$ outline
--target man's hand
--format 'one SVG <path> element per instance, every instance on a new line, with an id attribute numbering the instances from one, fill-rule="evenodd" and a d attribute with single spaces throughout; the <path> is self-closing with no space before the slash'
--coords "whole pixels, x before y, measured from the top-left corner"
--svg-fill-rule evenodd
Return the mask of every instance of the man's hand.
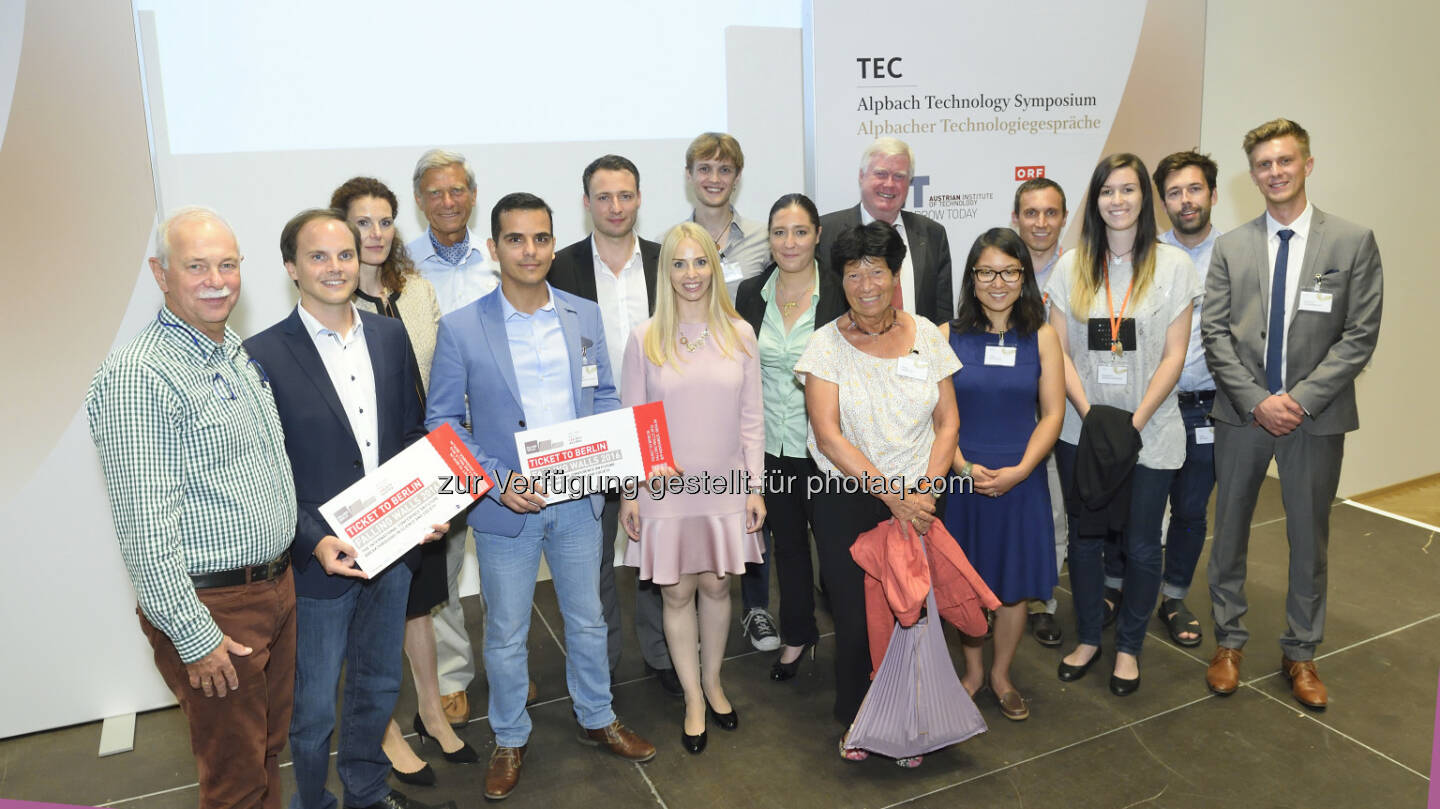
<path id="1" fill-rule="evenodd" d="M 767 511 L 763 495 L 759 493 L 752 492 L 747 495 L 746 506 L 746 532 L 751 533 L 759 531 L 763 524 L 767 515 Z"/>
<path id="2" fill-rule="evenodd" d="M 254 650 L 237 642 L 226 634 L 219 645 L 211 652 L 201 659 L 186 665 L 190 686 L 195 689 L 201 689 L 206 697 L 217 696 L 224 699 L 228 691 L 236 691 L 239 685 L 238 676 L 229 655 L 247 656 Z"/>
<path id="3" fill-rule="evenodd" d="M 512 471 L 506 485 L 504 493 L 500 495 L 499 499 L 502 505 L 517 513 L 539 513 L 546 505 L 544 497 L 545 489 L 543 479 L 536 478 L 533 482 Z M 522 487 L 525 491 L 518 491 Z"/>
<path id="4" fill-rule="evenodd" d="M 443 538 L 450 528 L 449 523 L 440 523 L 436 524 L 432 524 L 432 532 L 421 539 L 421 544 L 437 541 Z"/>
<path id="5" fill-rule="evenodd" d="M 1304 409 L 1287 393 L 1273 394 L 1265 399 L 1254 409 L 1253 414 L 1258 425 L 1262 427 L 1275 436 L 1287 435 L 1299 426 L 1304 416 Z"/>
<path id="6" fill-rule="evenodd" d="M 631 541 L 637 541 L 640 537 L 640 521 L 638 505 L 637 501 L 632 499 L 621 499 L 619 506 L 619 521 Z"/>
<path id="7" fill-rule="evenodd" d="M 333 535 L 327 535 L 318 542 L 313 553 L 327 574 L 367 579 L 370 575 L 355 566 L 355 557 L 359 555 L 353 545 Z"/>

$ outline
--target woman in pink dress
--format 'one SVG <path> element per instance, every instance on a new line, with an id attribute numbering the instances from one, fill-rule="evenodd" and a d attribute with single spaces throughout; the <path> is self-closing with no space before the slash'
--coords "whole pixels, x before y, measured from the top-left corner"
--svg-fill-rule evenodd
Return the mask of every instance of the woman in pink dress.
<path id="1" fill-rule="evenodd" d="M 736 313 L 725 291 L 717 249 L 703 228 L 688 221 L 668 231 L 659 256 L 660 284 L 670 287 L 657 293 L 654 317 L 631 332 L 624 356 L 621 387 L 625 406 L 663 401 L 675 463 L 674 478 L 654 481 L 663 494 L 642 490 L 636 499 L 622 501 L 620 518 L 631 540 L 624 563 L 639 568 L 638 577 L 662 587 L 664 634 L 686 696 L 682 744 L 693 754 L 705 749 L 707 711 L 722 729 L 735 730 L 739 718 L 724 692 L 719 677 L 731 620 L 730 574 L 743 574 L 746 564 L 762 560 L 764 422 L 759 354 L 753 329 Z"/>

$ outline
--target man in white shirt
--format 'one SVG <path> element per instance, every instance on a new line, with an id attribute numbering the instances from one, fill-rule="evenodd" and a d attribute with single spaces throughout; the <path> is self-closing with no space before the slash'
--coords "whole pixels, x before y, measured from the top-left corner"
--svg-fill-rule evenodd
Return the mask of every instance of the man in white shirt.
<path id="1" fill-rule="evenodd" d="M 738 188 L 744 165 L 744 156 L 738 141 L 728 133 L 706 132 L 696 137 L 687 148 L 685 168 L 687 181 L 696 203 L 690 219 L 704 227 L 715 241 L 721 261 L 724 280 L 732 304 L 741 281 L 759 274 L 771 260 L 765 223 L 742 217 L 733 207 L 732 198 Z"/>

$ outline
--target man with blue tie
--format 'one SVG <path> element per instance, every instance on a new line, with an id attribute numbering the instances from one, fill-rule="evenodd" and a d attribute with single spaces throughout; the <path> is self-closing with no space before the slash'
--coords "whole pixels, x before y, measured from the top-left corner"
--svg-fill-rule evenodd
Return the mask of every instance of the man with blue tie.
<path id="1" fill-rule="evenodd" d="M 326 788 L 342 666 L 345 684 L 336 767 L 344 787 L 344 806 L 401 809 L 422 806 L 388 787 L 390 765 L 380 746 L 382 738 L 402 681 L 401 651 L 409 586 L 419 558 L 418 547 L 384 570 L 361 570 L 355 563 L 356 548 L 330 531 L 317 508 L 425 434 L 411 369 L 415 363 L 406 332 L 397 320 L 357 311 L 351 300 L 359 279 L 359 234 L 339 210 L 311 209 L 296 215 L 283 228 L 280 240 L 282 261 L 299 291 L 300 302 L 287 318 L 247 340 L 244 346 L 267 373 L 284 433 L 299 506 L 292 550 L 295 579 L 297 636 L 296 672 L 290 742 L 296 784 L 291 809 L 335 809 L 337 800 Z M 425 540 L 439 539 L 449 526 L 441 524 Z"/>
<path id="2" fill-rule="evenodd" d="M 1308 201 L 1304 184 L 1313 167 L 1308 134 L 1299 124 L 1281 117 L 1249 131 L 1243 141 L 1251 176 L 1266 201 L 1266 213 L 1217 239 L 1207 281 L 1201 329 L 1207 361 L 1215 380 L 1215 473 L 1218 485 L 1214 538 L 1208 572 L 1217 647 L 1205 677 L 1211 691 L 1225 696 L 1238 688 L 1242 649 L 1249 636 L 1241 620 L 1248 609 L 1244 589 L 1250 521 L 1272 457 L 1278 464 L 1289 546 L 1288 629 L 1281 638 L 1282 672 L 1302 706 L 1324 710 L 1329 698 L 1314 664 L 1315 649 L 1324 637 L 1330 507 L 1338 487 L 1345 433 L 1359 428 L 1354 381 L 1374 353 L 1381 321 L 1383 283 L 1380 254 L 1372 231 L 1315 209 Z"/>
<path id="3" fill-rule="evenodd" d="M 512 193 L 500 199 L 491 212 L 490 254 L 501 267 L 500 288 L 442 318 L 438 332 L 426 422 L 430 430 L 449 422 L 497 483 L 472 509 L 467 520 L 473 529 L 486 607 L 484 654 L 489 690 L 489 719 L 497 741 L 485 778 L 485 798 L 505 799 L 517 784 L 532 726 L 525 706 L 528 678 L 528 638 L 533 592 L 542 551 L 550 569 L 564 623 L 567 678 L 582 742 L 605 747 L 626 760 L 645 761 L 655 756 L 655 747 L 619 723 L 612 710 L 605 624 L 599 594 L 602 494 L 550 504 L 522 478 L 513 434 L 619 408 L 598 305 L 552 288 L 545 280 L 554 256 L 553 214 L 542 199 L 527 193 Z M 470 430 L 461 427 L 467 395 L 473 406 Z"/>

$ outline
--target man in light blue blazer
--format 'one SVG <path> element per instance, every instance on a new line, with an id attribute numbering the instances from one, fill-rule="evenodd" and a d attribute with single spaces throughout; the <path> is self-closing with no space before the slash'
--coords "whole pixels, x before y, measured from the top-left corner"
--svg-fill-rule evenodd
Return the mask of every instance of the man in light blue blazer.
<path id="1" fill-rule="evenodd" d="M 503 197 L 492 210 L 489 251 L 501 268 L 501 287 L 441 319 L 432 369 L 426 428 L 449 422 L 497 484 L 472 509 L 467 520 L 473 529 L 487 611 L 483 653 L 489 688 L 489 718 L 497 741 L 486 775 L 485 798 L 498 801 L 516 786 L 532 726 L 525 705 L 529 679 L 527 642 L 534 586 L 542 551 L 551 572 L 564 623 L 567 677 L 582 742 L 600 745 L 628 760 L 644 761 L 654 757 L 655 747 L 619 723 L 612 711 L 605 625 L 599 594 L 601 494 L 546 505 L 543 494 L 531 490 L 521 478 L 513 434 L 619 408 L 600 312 L 594 303 L 553 289 L 545 280 L 554 256 L 553 214 L 543 200 L 531 194 L 515 193 Z M 468 396 L 472 428 L 462 429 Z"/>

